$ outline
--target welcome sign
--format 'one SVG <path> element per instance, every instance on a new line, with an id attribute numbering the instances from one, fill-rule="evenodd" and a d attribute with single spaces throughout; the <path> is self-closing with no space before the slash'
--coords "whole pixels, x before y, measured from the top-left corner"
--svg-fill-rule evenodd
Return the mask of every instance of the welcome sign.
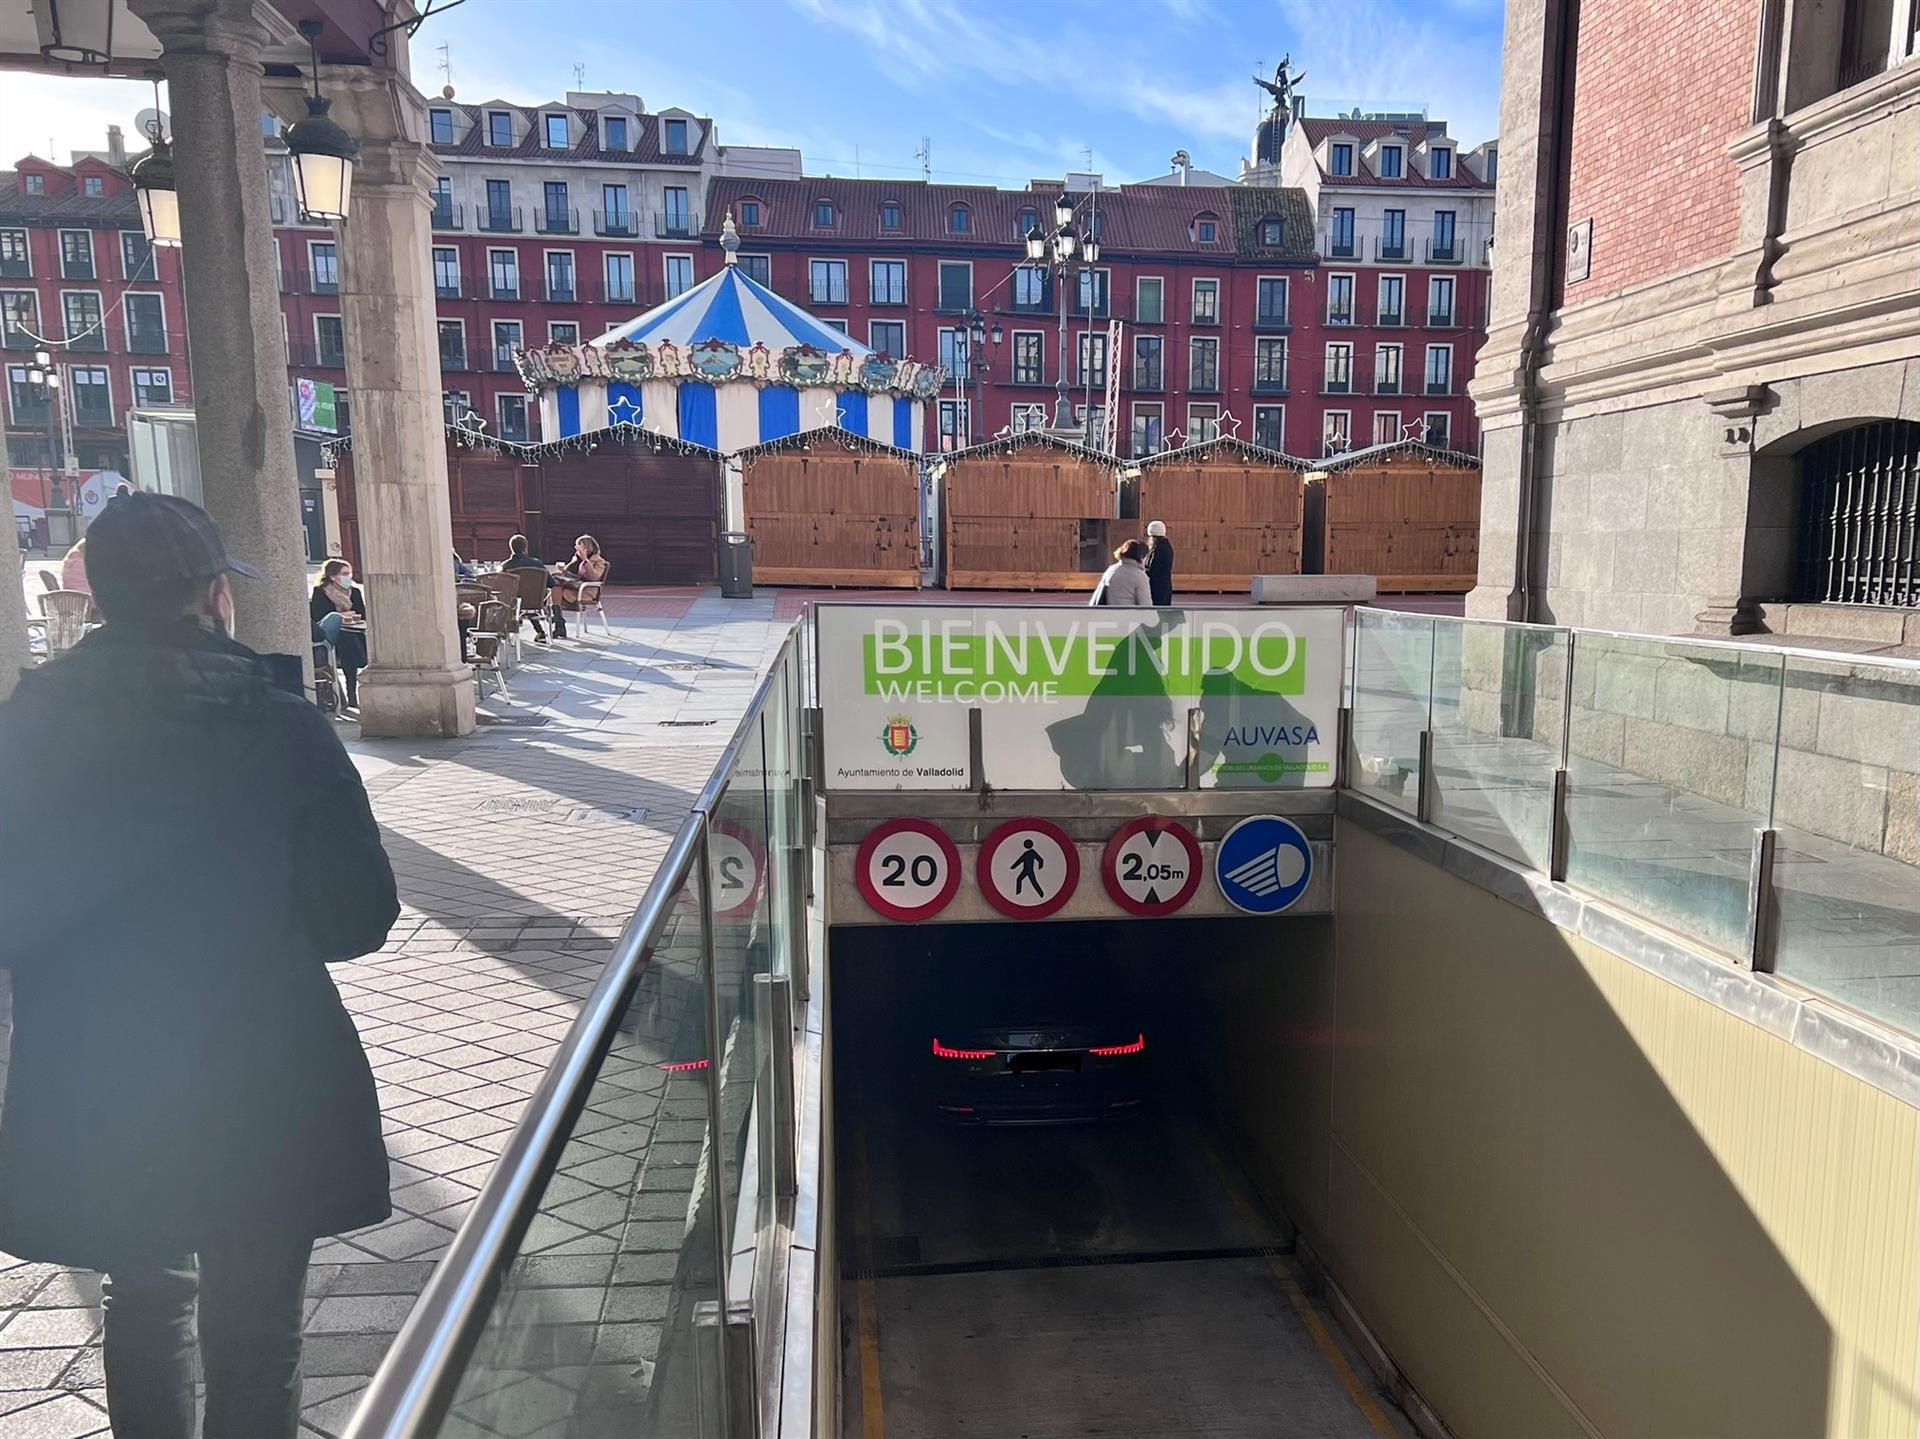
<path id="1" fill-rule="evenodd" d="M 829 789 L 960 789 L 968 787 L 968 712 L 982 713 L 985 782 L 1007 789 L 1154 789 L 1183 787 L 1192 725 L 1202 787 L 1324 787 L 1333 784 L 1343 627 L 1343 611 L 1190 608 L 1126 611 L 1056 607 L 970 608 L 828 605 L 815 611 Z"/>

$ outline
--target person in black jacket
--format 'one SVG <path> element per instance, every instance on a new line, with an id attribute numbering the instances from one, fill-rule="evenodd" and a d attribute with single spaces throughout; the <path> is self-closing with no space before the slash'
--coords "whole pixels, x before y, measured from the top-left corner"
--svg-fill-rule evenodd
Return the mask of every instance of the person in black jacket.
<path id="1" fill-rule="evenodd" d="M 1148 554 L 1145 561 L 1152 603 L 1156 607 L 1167 607 L 1173 604 L 1174 549 L 1168 538 L 1164 521 L 1154 520 L 1148 524 Z"/>
<path id="2" fill-rule="evenodd" d="M 530 553 L 527 538 L 522 535 L 513 535 L 509 541 L 509 556 L 502 566 L 503 572 L 530 568 L 547 571 L 547 585 L 550 590 L 556 584 L 552 573 L 541 559 Z M 567 633 L 563 613 L 556 608 L 553 613 L 553 637 L 557 639 L 567 638 Z M 530 612 L 526 615 L 534 627 L 537 641 L 546 644 L 547 636 L 539 614 Z"/>
<path id="3" fill-rule="evenodd" d="M 231 560 L 205 511 L 176 497 L 140 493 L 112 500 L 90 529 L 89 570 L 105 622 L 68 655 L 27 674 L 0 713 L 1 966 L 11 973 L 15 1029 L 0 1122 L 0 1252 L 105 1272 L 104 1382 L 114 1431 L 143 1439 L 192 1439 L 194 1414 L 194 1308 L 206 1385 L 205 1439 L 294 1439 L 299 1423 L 302 1300 L 313 1240 L 388 1219 L 388 1165 L 370 1064 L 326 966 L 378 949 L 398 914 L 395 881 L 361 781 L 323 713 L 276 684 L 270 660 L 233 640 L 229 572 L 254 573 Z M 83 878 L 72 866 L 77 844 L 89 857 Z"/>

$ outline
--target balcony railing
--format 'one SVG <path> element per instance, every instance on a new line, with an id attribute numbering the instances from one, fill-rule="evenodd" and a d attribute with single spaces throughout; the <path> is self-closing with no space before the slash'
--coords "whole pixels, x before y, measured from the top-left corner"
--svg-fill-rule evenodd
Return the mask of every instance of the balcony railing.
<path id="1" fill-rule="evenodd" d="M 1289 330 L 1291 327 L 1285 311 L 1262 310 L 1256 314 L 1254 326 L 1256 331 L 1272 332 Z"/>
<path id="2" fill-rule="evenodd" d="M 509 345 L 496 345 L 493 350 L 493 363 L 492 368 L 495 372 L 508 373 L 517 373 L 517 367 L 514 361 L 514 354 L 518 347 Z"/>
<path id="3" fill-rule="evenodd" d="M 518 301 L 521 297 L 521 290 L 517 283 L 511 286 L 504 286 L 497 283 L 490 283 L 487 297 L 494 300 L 511 301 Z"/>
<path id="4" fill-rule="evenodd" d="M 578 291 L 573 284 L 556 285 L 550 281 L 546 289 L 546 299 L 552 303 L 573 303 L 579 298 Z"/>
<path id="5" fill-rule="evenodd" d="M 689 212 L 654 212 L 654 231 L 656 238 L 690 238 L 693 233 L 693 221 Z"/>
<path id="6" fill-rule="evenodd" d="M 1335 238 L 1329 239 L 1328 252 L 1328 259 L 1353 259 L 1357 257 L 1357 249 L 1353 239 L 1349 237 L 1344 239 Z"/>
<path id="7" fill-rule="evenodd" d="M 0 337 L 0 348 L 7 350 L 30 351 L 39 347 L 40 342 L 25 330 L 8 327 Z M 37 321 L 31 327 L 37 329 Z"/>
<path id="8" fill-rule="evenodd" d="M 74 423 L 78 428 L 89 429 L 112 429 L 116 427 L 116 421 L 111 407 L 103 404 L 77 403 L 74 410 Z"/>
<path id="9" fill-rule="evenodd" d="M 1217 374 L 1208 374 L 1204 372 L 1190 373 L 1188 389 L 1193 394 L 1211 394 L 1220 392 L 1220 386 Z"/>
<path id="10" fill-rule="evenodd" d="M 637 227 L 634 214 L 628 210 L 605 212 L 596 209 L 592 212 L 595 234 L 605 237 L 636 237 Z"/>
<path id="11" fill-rule="evenodd" d="M 523 228 L 523 213 L 519 206 L 502 209 L 490 209 L 476 212 L 477 228 L 482 231 L 493 233 L 519 233 Z"/>
<path id="12" fill-rule="evenodd" d="M 1398 308 L 1389 310 L 1383 308 L 1376 313 L 1374 324 L 1381 327 L 1400 327 L 1404 325 L 1404 309 Z"/>
<path id="13" fill-rule="evenodd" d="M 1430 375 L 1426 378 L 1424 393 L 1429 396 L 1447 396 L 1451 394 L 1451 376 L 1436 376 Z"/>
<path id="14" fill-rule="evenodd" d="M 461 230 L 465 228 L 465 205 L 449 202 L 437 203 L 431 209 L 431 227 L 436 230 Z"/>
<path id="15" fill-rule="evenodd" d="M 1164 376 L 1162 366 L 1156 365 L 1143 367 L 1135 365 L 1131 373 L 1131 389 L 1140 392 L 1157 393 L 1164 391 Z"/>
<path id="16" fill-rule="evenodd" d="M 77 261 L 62 259 L 61 266 L 61 278 L 65 280 L 90 281 L 97 278 L 96 268 L 90 259 Z"/>
<path id="17" fill-rule="evenodd" d="M 1459 264 L 1462 259 L 1462 250 L 1457 240 L 1445 242 L 1429 239 L 1425 245 L 1425 259 L 1428 264 Z"/>
<path id="18" fill-rule="evenodd" d="M 31 278 L 31 260 L 25 257 L 17 259 L 0 259 L 0 278 Z"/>
<path id="19" fill-rule="evenodd" d="M 579 233 L 579 213 L 577 209 L 561 209 L 556 208 L 536 211 L 535 220 L 535 229 L 537 233 L 553 235 L 575 235 Z"/>
<path id="20" fill-rule="evenodd" d="M 1376 261 L 1395 262 L 1404 262 L 1408 259 L 1409 251 L 1404 236 L 1391 241 L 1384 236 L 1375 238 L 1374 257 Z"/>
<path id="21" fill-rule="evenodd" d="M 315 295 L 336 295 L 339 291 L 337 272 L 329 274 L 318 271 L 309 271 L 310 292 Z"/>
<path id="22" fill-rule="evenodd" d="M 1350 373 L 1348 374 L 1328 374 L 1323 377 L 1321 393 L 1327 395 L 1349 395 L 1355 393 Z"/>
<path id="23" fill-rule="evenodd" d="M 129 353 L 147 355 L 162 355 L 168 353 L 168 337 L 164 331 L 147 330 L 136 327 L 128 334 L 127 349 Z"/>
<path id="24" fill-rule="evenodd" d="M 1254 394 L 1263 396 L 1276 395 L 1286 395 L 1291 392 L 1285 374 L 1280 375 L 1256 376 L 1252 388 Z"/>
<path id="25" fill-rule="evenodd" d="M 303 369 L 344 369 L 344 352 L 330 347 L 320 347 L 309 341 L 295 340 L 288 343 L 289 367 Z"/>
<path id="26" fill-rule="evenodd" d="M 463 294 L 463 286 L 461 280 L 457 277 L 450 281 L 435 280 L 435 293 L 437 299 L 461 299 Z"/>
<path id="27" fill-rule="evenodd" d="M 67 341 L 66 348 L 73 351 L 96 352 L 104 352 L 107 348 L 103 324 L 96 322 L 90 322 L 81 333 Z"/>
<path id="28" fill-rule="evenodd" d="M 1454 324 L 1454 310 L 1450 306 L 1443 309 L 1429 309 L 1425 325 L 1430 328 L 1451 328 Z"/>
<path id="29" fill-rule="evenodd" d="M 637 281 L 631 284 L 610 284 L 602 281 L 590 290 L 587 297 L 590 303 L 628 305 L 640 303 L 642 291 Z"/>
<path id="30" fill-rule="evenodd" d="M 1403 394 L 1402 379 L 1397 375 L 1387 377 L 1376 377 L 1373 393 L 1382 396 L 1397 396 Z"/>
<path id="31" fill-rule="evenodd" d="M 440 367 L 442 371 L 465 371 L 469 368 L 467 355 L 464 347 L 457 350 L 451 350 L 444 348 L 440 351 Z"/>
<path id="32" fill-rule="evenodd" d="M 1355 322 L 1354 309 L 1350 306 L 1343 309 L 1329 309 L 1327 316 L 1326 323 L 1331 326 L 1352 326 Z"/>

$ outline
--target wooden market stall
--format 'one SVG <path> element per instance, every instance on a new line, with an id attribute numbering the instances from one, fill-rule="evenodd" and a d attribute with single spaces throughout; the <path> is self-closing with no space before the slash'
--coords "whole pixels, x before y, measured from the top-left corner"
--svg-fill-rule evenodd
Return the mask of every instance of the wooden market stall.
<path id="1" fill-rule="evenodd" d="M 916 588 L 920 581 L 920 455 L 835 428 L 813 431 L 742 450 L 735 457 L 741 471 L 744 528 L 751 538 L 756 583 L 829 587 Z"/>
<path id="2" fill-rule="evenodd" d="M 1478 458 L 1407 441 L 1334 456 L 1319 464 L 1326 474 L 1324 512 L 1324 572 L 1332 574 L 1372 574 L 1382 593 L 1465 592 L 1477 579 L 1481 477 Z"/>
<path id="3" fill-rule="evenodd" d="M 1139 463 L 1137 512 L 1141 534 L 1153 519 L 1165 522 L 1176 559 L 1175 587 L 1180 591 L 1249 592 L 1254 574 L 1292 575 L 1301 573 L 1304 473 L 1308 466 L 1276 452 L 1228 436 L 1143 458 Z"/>
<path id="4" fill-rule="evenodd" d="M 948 589 L 1092 590 L 1119 540 L 1116 458 L 1035 431 L 1007 437 L 951 453 L 933 461 L 943 518 L 945 584 Z"/>
<path id="5" fill-rule="evenodd" d="M 517 445 L 449 427 L 446 438 L 452 549 L 467 559 L 504 560 L 512 534 L 526 534 L 533 552 L 554 563 L 569 557 L 575 536 L 592 533 L 610 561 L 615 584 L 699 584 L 715 580 L 725 460 L 717 451 L 630 427 L 550 445 Z M 360 567 L 360 518 L 355 490 L 350 436 L 332 446 L 336 475 L 342 554 Z"/>

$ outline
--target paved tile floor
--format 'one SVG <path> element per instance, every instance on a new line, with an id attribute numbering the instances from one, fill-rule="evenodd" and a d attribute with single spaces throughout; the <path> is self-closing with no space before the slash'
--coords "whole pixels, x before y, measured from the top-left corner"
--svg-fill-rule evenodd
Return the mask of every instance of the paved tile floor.
<path id="1" fill-rule="evenodd" d="M 527 648 L 523 665 L 510 674 L 511 703 L 488 694 L 484 724 L 472 739 L 438 745 L 361 741 L 350 724 L 341 730 L 366 780 L 400 884 L 404 911 L 383 950 L 332 970 L 375 1066 L 392 1163 L 395 1213 L 388 1223 L 318 1244 L 309 1283 L 305 1432 L 337 1436 L 431 1268 L 447 1244 L 741 714 L 800 602 L 790 594 L 735 602 L 691 590 L 623 595 L 610 600 L 614 634 Z M 98 1277 L 0 1257 L 0 1430 L 10 1439 L 70 1439 L 107 1434 L 99 1350 Z"/>

